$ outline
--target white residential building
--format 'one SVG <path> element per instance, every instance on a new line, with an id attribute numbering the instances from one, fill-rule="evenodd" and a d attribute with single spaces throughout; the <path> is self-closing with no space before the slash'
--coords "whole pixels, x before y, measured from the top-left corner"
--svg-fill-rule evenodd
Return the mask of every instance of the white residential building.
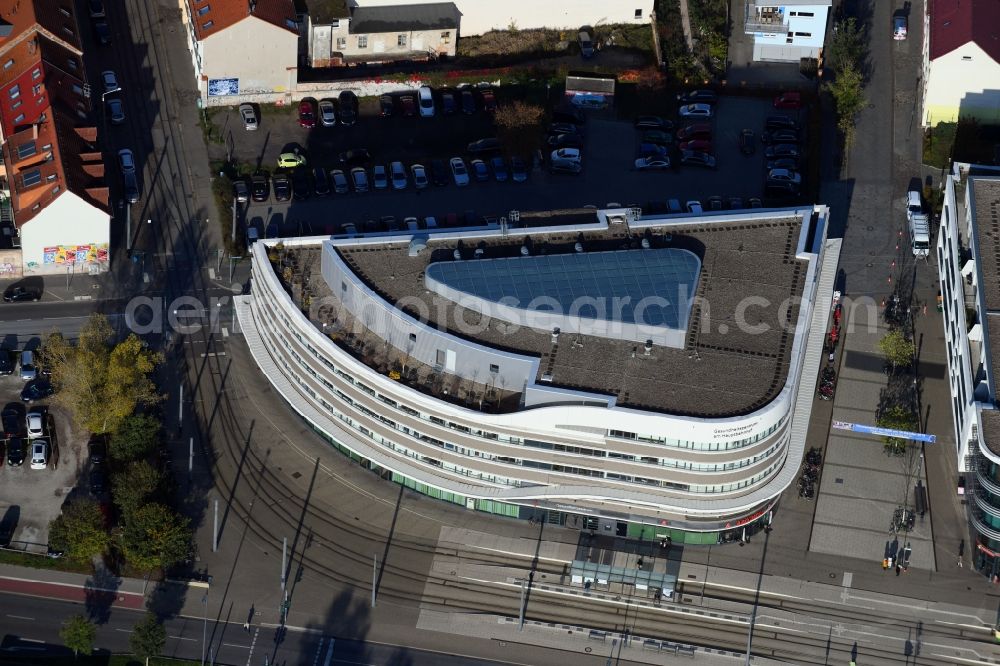
<path id="1" fill-rule="evenodd" d="M 832 0 L 745 0 L 745 33 L 754 37 L 753 61 L 765 61 L 798 62 L 803 58 L 818 58 L 824 43 Z"/>

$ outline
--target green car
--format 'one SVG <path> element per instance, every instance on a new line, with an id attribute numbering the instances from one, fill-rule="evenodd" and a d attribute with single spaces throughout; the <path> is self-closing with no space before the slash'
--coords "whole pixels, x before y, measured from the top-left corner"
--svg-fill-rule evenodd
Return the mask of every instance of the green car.
<path id="1" fill-rule="evenodd" d="M 644 133 L 641 140 L 645 143 L 651 143 L 659 145 L 663 145 L 672 144 L 673 138 L 671 134 L 657 130 L 652 130 Z"/>
<path id="2" fill-rule="evenodd" d="M 277 161 L 278 168 L 293 168 L 306 165 L 306 160 L 304 156 L 298 153 L 292 152 L 280 154 Z"/>

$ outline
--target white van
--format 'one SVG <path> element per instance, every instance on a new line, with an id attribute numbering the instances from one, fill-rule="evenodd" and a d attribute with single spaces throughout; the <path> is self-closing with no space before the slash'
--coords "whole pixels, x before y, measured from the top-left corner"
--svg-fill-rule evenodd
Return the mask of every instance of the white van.
<path id="1" fill-rule="evenodd" d="M 23 381 L 29 381 L 34 380 L 37 376 L 37 370 L 34 365 L 32 351 L 22 351 L 20 358 L 20 376 Z"/>
<path id="2" fill-rule="evenodd" d="M 435 106 L 432 91 L 429 86 L 421 86 L 418 91 L 419 107 L 419 112 L 421 117 L 432 117 L 435 113 Z"/>

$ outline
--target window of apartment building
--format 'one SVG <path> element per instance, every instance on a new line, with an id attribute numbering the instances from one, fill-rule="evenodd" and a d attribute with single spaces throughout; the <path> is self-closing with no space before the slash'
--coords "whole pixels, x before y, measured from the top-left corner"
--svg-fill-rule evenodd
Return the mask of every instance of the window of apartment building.
<path id="1" fill-rule="evenodd" d="M 63 25 L 62 29 L 65 33 L 69 35 L 73 35 L 74 33 L 71 27 L 67 25 Z"/>
<path id="2" fill-rule="evenodd" d="M 446 43 L 444 44 L 450 43 L 451 34 L 450 31 L 445 31 L 441 33 L 440 38 L 441 43 Z"/>
<path id="3" fill-rule="evenodd" d="M 68 17 L 72 15 L 71 14 L 70 10 L 64 7 L 60 6 L 59 11 Z"/>
<path id="4" fill-rule="evenodd" d="M 336 46 L 337 50 L 341 51 L 346 48 L 346 41 L 347 41 L 345 37 L 338 37 L 336 41 Z"/>
<path id="5" fill-rule="evenodd" d="M 197 10 L 197 12 L 199 16 L 203 16 L 211 11 L 211 6 L 206 4 L 205 6 L 201 7 Z"/>
<path id="6" fill-rule="evenodd" d="M 358 36 L 358 48 L 361 49 L 367 48 L 368 44 L 368 36 Z"/>
<path id="7" fill-rule="evenodd" d="M 67 58 L 67 65 L 68 69 L 72 71 L 76 71 L 78 67 L 77 61 L 73 58 Z"/>
<path id="8" fill-rule="evenodd" d="M 19 99 L 14 101 L 11 105 L 11 109 L 13 110 L 19 108 L 23 102 Z"/>
<path id="9" fill-rule="evenodd" d="M 57 175 L 53 173 L 54 174 L 49 174 L 46 178 L 47 183 L 48 182 L 53 182 L 57 179 Z"/>
<path id="10" fill-rule="evenodd" d="M 330 24 L 332 28 L 339 28 L 339 19 L 333 19 Z"/>
<path id="11" fill-rule="evenodd" d="M 36 143 L 33 139 L 17 146 L 18 159 L 22 160 L 35 155 L 37 151 Z"/>
<path id="12" fill-rule="evenodd" d="M 635 14 L 634 15 L 635 19 L 641 19 L 643 14 L 643 10 L 640 8 L 635 10 Z"/>
<path id="13" fill-rule="evenodd" d="M 22 174 L 22 186 L 27 187 L 36 185 L 41 182 L 41 174 L 39 169 L 33 169 Z"/>
<path id="14" fill-rule="evenodd" d="M 35 68 L 32 72 L 32 80 L 36 80 L 41 77 L 41 72 L 40 68 Z"/>
<path id="15" fill-rule="evenodd" d="M 9 95 L 10 99 L 16 99 L 20 93 L 18 85 L 13 85 L 9 90 Z"/>
<path id="16" fill-rule="evenodd" d="M 214 20 L 210 20 L 202 24 L 202 29 L 207 29 L 213 26 L 214 24 Z"/>
<path id="17" fill-rule="evenodd" d="M 74 83 L 73 85 L 72 83 L 72 88 L 73 92 L 79 95 L 83 95 L 84 91 L 83 88 L 79 85 Z"/>
<path id="18" fill-rule="evenodd" d="M 490 364 L 489 370 L 491 374 L 498 374 L 500 370 L 499 365 L 497 364 Z"/>
<path id="19" fill-rule="evenodd" d="M 286 19 L 285 22 L 287 28 L 297 31 L 299 27 L 298 23 L 291 19 Z"/>
<path id="20" fill-rule="evenodd" d="M 800 37 L 811 37 L 811 33 L 807 32 L 797 32 L 796 31 L 795 36 Z"/>
<path id="21" fill-rule="evenodd" d="M 407 36 L 404 34 L 399 34 L 397 37 L 397 47 L 405 47 L 407 43 Z"/>
<path id="22" fill-rule="evenodd" d="M 17 124 L 23 122 L 25 119 L 25 114 L 22 113 L 20 114 L 14 118 L 14 123 Z"/>
<path id="23" fill-rule="evenodd" d="M 38 95 L 41 94 L 42 90 L 42 85 L 40 84 L 35 84 L 32 89 L 34 95 Z"/>
<path id="24" fill-rule="evenodd" d="M 10 69 L 14 64 L 14 59 L 9 59 L 4 63 L 3 68 L 5 70 Z"/>
<path id="25" fill-rule="evenodd" d="M 962 56 L 962 60 L 965 61 L 970 61 L 972 60 L 972 56 Z"/>

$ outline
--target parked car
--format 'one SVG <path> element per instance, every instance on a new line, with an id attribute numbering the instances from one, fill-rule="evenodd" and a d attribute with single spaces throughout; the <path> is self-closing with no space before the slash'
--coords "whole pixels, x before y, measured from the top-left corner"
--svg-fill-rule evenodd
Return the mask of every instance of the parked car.
<path id="1" fill-rule="evenodd" d="M 686 208 L 689 213 L 699 215 L 703 213 L 703 208 L 700 201 L 694 200 L 686 202 Z"/>
<path id="2" fill-rule="evenodd" d="M 580 127 L 571 123 L 560 122 L 560 123 L 552 123 L 548 129 L 548 135 L 567 134 L 580 134 Z"/>
<path id="3" fill-rule="evenodd" d="M 667 153 L 667 147 L 659 144 L 646 143 L 642 143 L 639 145 L 638 154 L 641 156 L 665 156 Z"/>
<path id="4" fill-rule="evenodd" d="M 791 129 L 778 129 L 763 132 L 761 137 L 763 143 L 768 144 L 793 143 L 798 143 L 799 137 L 797 130 Z"/>
<path id="5" fill-rule="evenodd" d="M 459 157 L 455 157 L 450 159 L 450 167 L 454 181 L 457 186 L 465 186 L 469 184 L 469 174 L 463 159 Z"/>
<path id="6" fill-rule="evenodd" d="M 681 164 L 685 165 L 698 166 L 709 168 L 716 168 L 716 160 L 714 156 L 703 152 L 689 151 L 683 151 L 681 154 Z"/>
<path id="7" fill-rule="evenodd" d="M 413 164 L 410 168 L 410 172 L 414 185 L 415 189 L 425 189 L 428 185 L 428 179 L 426 171 L 423 165 L 419 164 Z"/>
<path id="8" fill-rule="evenodd" d="M 417 106 L 415 98 L 413 95 L 403 95 L 399 98 L 402 115 L 406 117 L 412 117 L 417 115 Z"/>
<path id="9" fill-rule="evenodd" d="M 904 15 L 895 15 L 893 18 L 893 40 L 900 41 L 907 39 L 908 18 Z"/>
<path id="10" fill-rule="evenodd" d="M 125 121 L 124 105 L 121 99 L 113 97 L 107 99 L 106 106 L 109 120 L 112 125 L 122 125 Z"/>
<path id="11" fill-rule="evenodd" d="M 279 155 L 277 162 L 277 166 L 280 168 L 293 168 L 303 166 L 306 164 L 306 160 L 304 156 L 297 152 L 286 152 Z"/>
<path id="12" fill-rule="evenodd" d="M 340 93 L 338 97 L 339 107 L 339 119 L 341 124 L 348 126 L 354 125 L 357 120 L 359 107 L 358 99 L 354 92 L 346 90 Z"/>
<path id="13" fill-rule="evenodd" d="M 802 107 L 801 93 L 794 91 L 780 93 L 774 99 L 773 104 L 774 108 L 785 109 L 798 109 Z"/>
<path id="14" fill-rule="evenodd" d="M 673 123 L 670 121 L 658 116 L 645 115 L 643 116 L 638 116 L 634 121 L 634 127 L 642 129 L 654 129 L 668 131 L 673 129 Z"/>
<path id="15" fill-rule="evenodd" d="M 133 152 L 129 149 L 121 149 L 118 153 L 120 170 L 122 174 L 129 172 L 134 172 L 136 167 Z"/>
<path id="16" fill-rule="evenodd" d="M 439 159 L 434 159 L 430 163 L 431 180 L 435 186 L 446 186 L 449 181 L 448 167 L 444 161 Z"/>
<path id="17" fill-rule="evenodd" d="M 765 165 L 768 170 L 773 169 L 783 169 L 798 170 L 800 166 L 800 162 L 798 158 L 794 157 L 783 157 L 781 158 L 767 160 Z"/>
<path id="18" fill-rule="evenodd" d="M 14 364 L 8 351 L 0 349 L 0 375 L 4 376 L 13 374 L 14 369 Z"/>
<path id="19" fill-rule="evenodd" d="M 501 148 L 501 144 L 498 138 L 485 138 L 471 142 L 467 146 L 467 151 L 472 154 L 484 154 L 498 152 Z"/>
<path id="20" fill-rule="evenodd" d="M 111 32 L 107 22 L 102 20 L 94 22 L 94 30 L 97 36 L 99 43 L 106 46 L 111 44 Z"/>
<path id="21" fill-rule="evenodd" d="M 339 153 L 339 162 L 347 166 L 362 166 L 370 162 L 371 156 L 367 149 L 352 149 Z"/>
<path id="22" fill-rule="evenodd" d="M 88 462 L 93 466 L 99 466 L 105 464 L 107 457 L 107 447 L 104 441 L 97 439 L 93 439 L 88 444 Z"/>
<path id="23" fill-rule="evenodd" d="M 547 142 L 548 146 L 552 148 L 560 148 L 564 147 L 579 148 L 583 147 L 584 143 L 582 138 L 579 134 L 573 133 L 571 134 L 561 134 L 548 137 Z"/>
<path id="24" fill-rule="evenodd" d="M 320 101 L 318 105 L 321 124 L 326 127 L 330 127 L 336 125 L 337 121 L 337 116 L 334 103 L 330 99 L 325 99 Z"/>
<path id="25" fill-rule="evenodd" d="M 457 105 L 454 92 L 450 90 L 443 90 L 439 93 L 442 115 L 453 115 L 457 110 Z"/>
<path id="26" fill-rule="evenodd" d="M 392 96 L 388 94 L 384 94 L 379 97 L 380 113 L 380 117 L 390 117 L 394 115 L 395 107 L 394 100 Z"/>
<path id="27" fill-rule="evenodd" d="M 496 182 L 504 182 L 508 180 L 508 174 L 507 167 L 502 157 L 496 156 L 491 159 L 490 163 Z"/>
<path id="28" fill-rule="evenodd" d="M 330 179 L 333 189 L 336 194 L 345 194 L 349 193 L 349 185 L 347 177 L 343 170 L 338 169 L 330 170 Z"/>
<path id="29" fill-rule="evenodd" d="M 745 155 L 753 155 L 756 149 L 755 138 L 755 134 L 753 130 L 749 129 L 744 129 L 740 131 L 739 140 L 740 151 Z"/>
<path id="30" fill-rule="evenodd" d="M 684 118 L 711 118 L 713 115 L 713 107 L 708 104 L 697 103 L 681 106 L 678 111 L 678 115 Z"/>
<path id="31" fill-rule="evenodd" d="M 350 170 L 351 179 L 355 192 L 362 193 L 367 192 L 369 187 L 368 182 L 368 176 L 366 170 L 362 167 L 355 167 Z"/>
<path id="32" fill-rule="evenodd" d="M 295 200 L 305 200 L 309 198 L 310 192 L 310 185 L 307 171 L 303 166 L 294 170 L 292 176 L 292 193 Z"/>
<path id="33" fill-rule="evenodd" d="M 141 196 L 141 191 L 137 175 L 135 171 L 131 171 L 123 174 L 123 188 L 126 201 L 130 204 L 134 204 L 138 202 Z"/>
<path id="34" fill-rule="evenodd" d="M 695 139 L 703 139 L 710 140 L 712 136 L 712 128 L 710 123 L 695 123 L 685 126 L 677 131 L 676 136 L 678 141 L 685 141 Z"/>
<path id="35" fill-rule="evenodd" d="M 582 26 L 578 33 L 578 43 L 581 55 L 583 58 L 588 59 L 594 56 L 595 52 L 592 39 L 593 29 L 589 26 Z"/>
<path id="36" fill-rule="evenodd" d="M 800 193 L 800 186 L 792 182 L 784 181 L 766 181 L 765 186 L 765 195 L 770 197 L 781 198 L 796 196 Z"/>
<path id="37" fill-rule="evenodd" d="M 4 409 L 2 413 L 3 438 L 6 439 L 22 435 L 23 429 L 25 425 L 25 418 L 26 414 L 22 405 L 12 405 Z"/>
<path id="38" fill-rule="evenodd" d="M 553 110 L 551 114 L 551 122 L 556 123 L 569 123 L 579 126 L 586 124 L 586 116 L 581 110 L 570 105 L 561 105 Z"/>
<path id="39" fill-rule="evenodd" d="M 552 173 L 561 173 L 578 174 L 582 172 L 582 163 L 578 162 L 567 161 L 563 162 L 552 162 L 549 166 L 549 171 Z"/>
<path id="40" fill-rule="evenodd" d="M 22 390 L 20 396 L 22 401 L 30 404 L 38 400 L 45 399 L 53 394 L 54 390 L 48 379 L 40 378 L 27 383 Z"/>
<path id="41" fill-rule="evenodd" d="M 272 179 L 272 186 L 275 200 L 279 202 L 289 201 L 291 198 L 291 184 L 289 178 L 283 175 L 275 175 Z"/>
<path id="42" fill-rule="evenodd" d="M 665 156 L 657 156 L 652 156 L 642 157 L 635 160 L 634 167 L 637 170 L 662 170 L 669 169 L 671 165 L 669 158 Z"/>
<path id="43" fill-rule="evenodd" d="M 391 184 L 393 189 L 398 190 L 406 189 L 408 182 L 407 175 L 405 166 L 399 161 L 392 161 L 389 167 Z"/>
<path id="44" fill-rule="evenodd" d="M 31 457 L 30 468 L 34 470 L 39 470 L 46 469 L 48 465 L 48 443 L 44 441 L 40 441 L 36 440 L 31 443 Z"/>
<path id="45" fill-rule="evenodd" d="M 682 143 L 677 147 L 682 151 L 690 151 L 707 153 L 711 153 L 713 150 L 712 142 L 704 139 L 693 139 Z"/>
<path id="46" fill-rule="evenodd" d="M 786 115 L 771 115 L 766 118 L 765 125 L 765 129 L 769 130 L 786 129 L 798 129 L 798 124 L 796 120 Z"/>
<path id="47" fill-rule="evenodd" d="M 316 122 L 315 113 L 315 108 L 311 99 L 304 99 L 300 101 L 298 109 L 298 120 L 301 127 L 309 129 L 315 127 Z"/>
<path id="48" fill-rule="evenodd" d="M 497 104 L 494 92 L 490 89 L 480 90 L 480 96 L 482 103 L 482 108 L 488 112 L 493 112 L 497 109 Z"/>
<path id="49" fill-rule="evenodd" d="M 462 112 L 466 114 L 474 114 L 476 110 L 476 104 L 473 92 L 469 89 L 461 89 L 460 94 Z"/>
<path id="50" fill-rule="evenodd" d="M 433 117 L 435 114 L 435 104 L 432 89 L 428 86 L 421 86 L 418 90 L 419 113 L 421 117 Z"/>
<path id="51" fill-rule="evenodd" d="M 771 169 L 768 173 L 767 178 L 768 182 L 777 182 L 781 181 L 794 183 L 798 185 L 801 184 L 801 175 L 797 172 L 786 169 Z"/>
<path id="52" fill-rule="evenodd" d="M 118 84 L 115 72 L 110 70 L 102 71 L 102 80 L 104 88 L 104 92 L 108 93 L 120 90 Z"/>
<path id="53" fill-rule="evenodd" d="M 35 365 L 34 354 L 31 350 L 26 350 L 21 352 L 20 357 L 20 378 L 24 381 L 30 381 L 37 378 L 38 372 Z"/>
<path id="54" fill-rule="evenodd" d="M 511 159 L 510 163 L 511 169 L 511 179 L 515 182 L 525 182 L 528 177 L 527 167 L 522 159 L 516 157 Z"/>
<path id="55" fill-rule="evenodd" d="M 26 455 L 25 441 L 19 437 L 9 440 L 7 447 L 7 464 L 11 467 L 20 467 L 23 465 Z"/>
<path id="56" fill-rule="evenodd" d="M 576 162 L 580 162 L 582 157 L 579 149 L 573 148 L 561 148 L 551 152 L 550 157 L 550 162 L 564 162 L 569 161 Z"/>
<path id="57" fill-rule="evenodd" d="M 88 2 L 89 14 L 91 18 L 105 18 L 106 14 L 103 4 L 101 0 L 89 0 Z"/>
<path id="58" fill-rule="evenodd" d="M 712 105 L 718 102 L 718 95 L 713 91 L 704 89 L 700 89 L 677 94 L 678 103 L 686 105 L 699 103 Z"/>
<path id="59" fill-rule="evenodd" d="M 800 157 L 801 154 L 798 146 L 793 144 L 775 144 L 769 146 L 765 151 L 765 157 L 768 159 L 783 157 Z"/>
<path id="60" fill-rule="evenodd" d="M 43 410 L 35 408 L 27 412 L 25 420 L 28 439 L 35 439 L 44 436 L 45 426 L 44 428 L 45 418 L 45 414 Z"/>
<path id="61" fill-rule="evenodd" d="M 389 184 L 388 171 L 387 167 L 383 164 L 377 164 L 372 169 L 372 187 L 376 190 L 382 190 L 387 189 Z"/>
<path id="62" fill-rule="evenodd" d="M 255 202 L 266 202 L 269 198 L 270 190 L 268 180 L 266 176 L 261 174 L 252 175 L 251 182 L 251 191 L 252 197 Z"/>
<path id="63" fill-rule="evenodd" d="M 641 139 L 642 143 L 649 143 L 667 146 L 673 143 L 673 137 L 670 133 L 659 130 L 650 130 L 643 133 Z"/>
<path id="64" fill-rule="evenodd" d="M 259 120 L 255 109 L 252 104 L 246 103 L 238 105 L 239 113 L 243 122 L 245 130 L 252 131 L 259 129 Z"/>
<path id="65" fill-rule="evenodd" d="M 470 162 L 470 168 L 476 180 L 480 182 L 488 181 L 490 178 L 488 167 L 484 161 L 480 159 L 475 159 Z"/>
<path id="66" fill-rule="evenodd" d="M 104 492 L 107 487 L 107 474 L 103 468 L 98 467 L 91 469 L 89 476 L 89 483 L 90 491 L 94 494 L 99 494 Z"/>
<path id="67" fill-rule="evenodd" d="M 6 289 L 3 294 L 3 300 L 8 303 L 15 302 L 36 301 L 40 300 L 41 294 L 41 290 L 34 287 L 18 286 L 11 286 Z"/>
<path id="68" fill-rule="evenodd" d="M 757 209 L 762 208 L 762 201 L 758 198 L 750 198 L 748 201 L 748 207 L 752 209 Z"/>
<path id="69" fill-rule="evenodd" d="M 329 181 L 325 170 L 321 167 L 315 167 L 313 170 L 313 177 L 314 191 L 317 196 L 327 196 L 330 192 Z"/>

